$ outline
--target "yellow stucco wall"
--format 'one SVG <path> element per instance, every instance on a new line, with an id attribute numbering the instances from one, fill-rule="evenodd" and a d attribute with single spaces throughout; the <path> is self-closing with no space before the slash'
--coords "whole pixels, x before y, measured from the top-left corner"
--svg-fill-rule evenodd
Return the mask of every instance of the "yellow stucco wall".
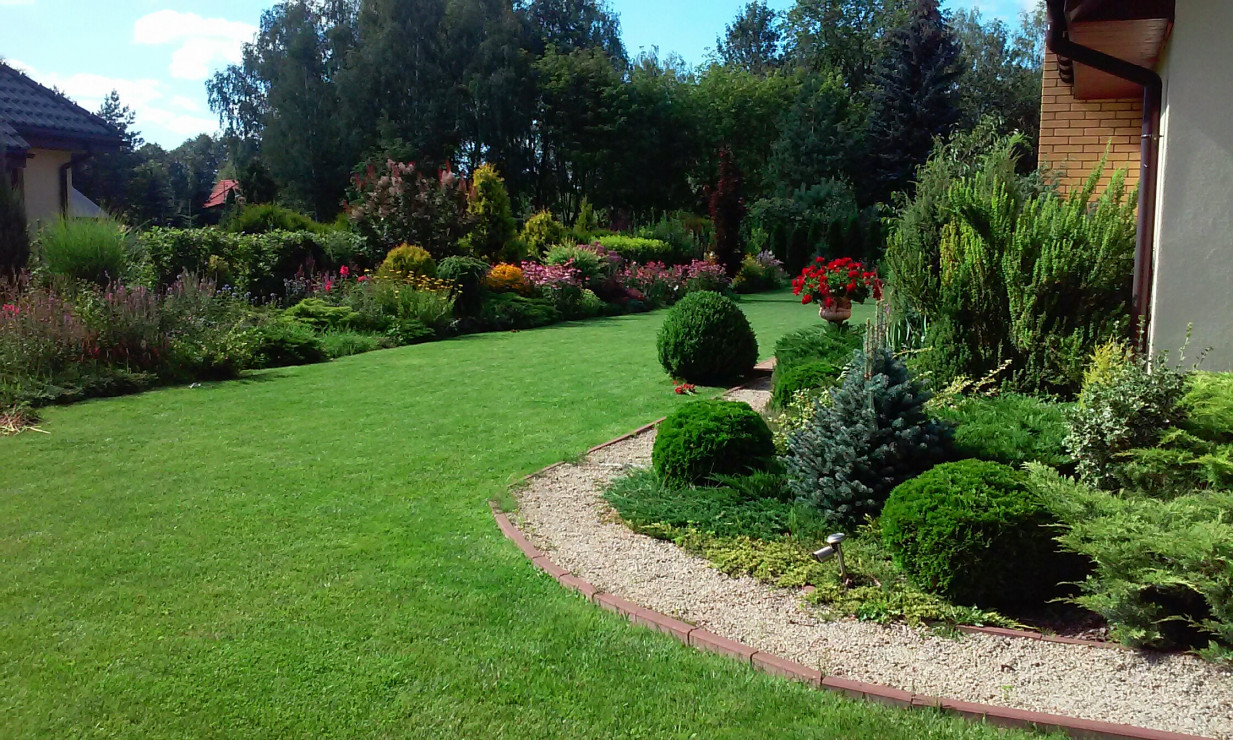
<path id="1" fill-rule="evenodd" d="M 32 229 L 37 228 L 39 222 L 45 222 L 59 216 L 61 212 L 61 195 L 59 177 L 60 167 L 70 161 L 72 154 L 67 151 L 33 149 L 31 158 L 27 160 L 22 178 L 28 223 Z M 71 169 L 68 175 L 71 187 Z"/>

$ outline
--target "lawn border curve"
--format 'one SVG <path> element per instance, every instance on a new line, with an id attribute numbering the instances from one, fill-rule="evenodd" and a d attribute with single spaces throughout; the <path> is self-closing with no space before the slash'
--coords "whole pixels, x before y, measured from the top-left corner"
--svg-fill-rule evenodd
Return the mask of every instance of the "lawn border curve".
<path id="1" fill-rule="evenodd" d="M 851 697 L 904 708 L 938 710 L 967 719 L 1004 727 L 1064 732 L 1072 738 L 1111 740 L 1204 740 L 1200 736 L 999 706 L 960 701 L 913 693 L 883 685 L 867 683 L 826 675 L 815 669 L 757 649 L 644 607 L 614 594 L 605 592 L 556 564 L 529 540 L 495 500 L 489 504 L 498 527 L 523 552 L 533 565 L 549 575 L 561 585 L 580 594 L 594 605 L 621 615 L 634 623 L 669 635 L 688 646 L 733 658 L 757 670 Z M 1130 649 L 1118 644 L 1051 636 L 1036 632 L 996 628 L 960 626 L 961 632 L 1102 648 Z M 594 453 L 648 431 L 662 422 L 663 418 L 589 449 L 586 454 Z M 561 464 L 556 463 L 524 477 L 523 482 L 537 477 Z M 728 392 L 744 388 L 739 385 Z"/>

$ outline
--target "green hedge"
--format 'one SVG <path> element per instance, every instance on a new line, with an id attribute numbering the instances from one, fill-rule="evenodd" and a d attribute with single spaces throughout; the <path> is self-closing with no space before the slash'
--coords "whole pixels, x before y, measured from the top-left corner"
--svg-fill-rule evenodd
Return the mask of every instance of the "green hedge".
<path id="1" fill-rule="evenodd" d="M 324 235 L 305 231 L 274 231 L 262 234 L 236 234 L 215 228 L 185 229 L 153 228 L 140 233 L 139 244 L 147 256 L 151 283 L 164 288 L 186 271 L 215 280 L 256 296 L 281 295 L 284 289 L 283 281 L 308 264 L 322 270 L 335 266 L 330 256 L 347 251 L 339 248 L 339 241 L 359 241 L 359 236 L 337 232 Z"/>
<path id="2" fill-rule="evenodd" d="M 617 253 L 627 260 L 644 264 L 651 262 L 661 262 L 669 265 L 688 263 L 692 256 L 675 248 L 667 242 L 656 239 L 618 235 L 600 236 L 597 240 L 600 245 L 609 250 Z"/>

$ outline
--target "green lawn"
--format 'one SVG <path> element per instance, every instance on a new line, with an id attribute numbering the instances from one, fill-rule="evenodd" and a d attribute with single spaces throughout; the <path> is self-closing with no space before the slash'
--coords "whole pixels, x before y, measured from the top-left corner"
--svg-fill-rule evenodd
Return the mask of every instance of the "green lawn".
<path id="1" fill-rule="evenodd" d="M 783 736 L 810 738 L 995 737 L 998 731 L 929 713 L 910 713 L 855 703 L 754 673 L 722 658 L 704 655 L 592 607 L 538 572 L 498 532 L 485 502 L 518 477 L 651 420 L 681 403 L 655 361 L 654 338 L 662 313 L 606 319 L 527 332 L 484 335 L 355 357 L 323 365 L 264 372 L 243 381 L 172 389 L 48 410 L 39 432 L 0 441 L 0 737 L 47 737 L 709 738 Z M 779 294 L 744 301 L 766 356 L 780 333 L 818 320 L 815 314 Z"/>

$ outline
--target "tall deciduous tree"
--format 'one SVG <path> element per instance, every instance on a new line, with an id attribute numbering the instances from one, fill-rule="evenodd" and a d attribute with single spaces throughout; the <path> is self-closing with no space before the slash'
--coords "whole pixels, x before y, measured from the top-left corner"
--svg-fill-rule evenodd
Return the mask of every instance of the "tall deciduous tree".
<path id="1" fill-rule="evenodd" d="M 958 11 L 952 19 L 952 26 L 961 45 L 960 65 L 963 70 L 960 91 L 961 126 L 966 129 L 974 128 L 984 117 L 992 117 L 999 121 L 1006 132 L 1020 131 L 1035 142 L 1039 129 L 1044 33 L 1044 10 L 1023 13 L 1018 29 L 1012 29 L 1000 20 L 985 22 L 978 10 Z"/>
<path id="2" fill-rule="evenodd" d="M 779 14 L 768 7 L 763 0 L 756 0 L 749 3 L 735 20 L 726 27 L 725 34 L 717 40 L 717 54 L 720 61 L 725 64 L 735 66 L 755 74 L 765 74 L 781 65 L 782 59 L 782 37 Z"/>
<path id="3" fill-rule="evenodd" d="M 875 74 L 871 93 L 868 136 L 869 164 L 861 190 L 869 200 L 887 200 L 894 192 L 908 189 L 917 167 L 926 161 L 937 138 L 948 135 L 959 119 L 957 79 L 961 71 L 957 63 L 960 47 L 939 9 L 937 0 L 915 0 L 908 22 L 889 33 L 887 53 Z"/>
<path id="4" fill-rule="evenodd" d="M 355 148 L 342 114 L 343 106 L 336 80 L 354 43 L 354 7 L 350 0 L 285 0 L 264 13 L 257 38 L 243 48 L 243 62 L 216 74 L 207 84 L 210 106 L 219 115 L 227 134 L 259 142 L 263 159 L 289 199 L 320 218 L 328 218 L 338 211 L 348 171 L 355 158 Z"/>
<path id="5" fill-rule="evenodd" d="M 897 27 L 906 19 L 911 0 L 798 0 L 786 15 L 785 31 L 790 62 L 809 71 L 837 70 L 853 90 L 863 90 L 880 60 L 886 52 L 888 30 Z"/>
<path id="6" fill-rule="evenodd" d="M 626 53 L 621 37 L 621 31 L 619 19 L 602 0 L 530 0 L 521 5 L 543 48 L 554 45 L 560 52 L 567 53 L 578 50 L 600 49 L 612 60 L 622 62 L 626 61 Z"/>

